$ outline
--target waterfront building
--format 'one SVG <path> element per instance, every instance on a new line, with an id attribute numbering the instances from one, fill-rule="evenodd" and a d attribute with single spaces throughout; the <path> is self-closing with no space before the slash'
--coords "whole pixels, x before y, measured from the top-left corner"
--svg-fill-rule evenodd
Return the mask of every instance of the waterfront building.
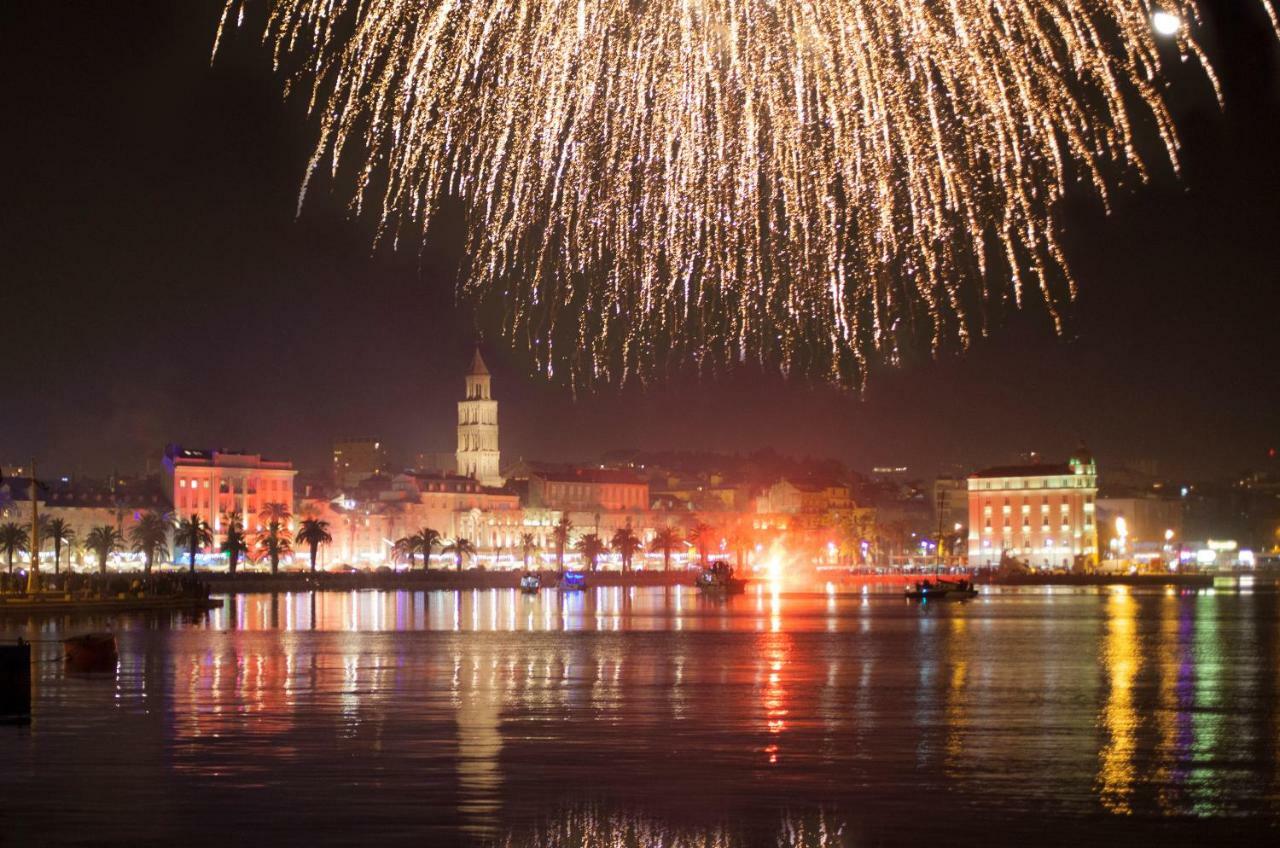
<path id="1" fill-rule="evenodd" d="M 465 378 L 465 397 L 458 405 L 456 468 L 459 475 L 473 478 L 485 486 L 499 487 L 504 483 L 500 471 L 498 404 L 492 397 L 490 373 L 477 347 Z"/>
<path id="2" fill-rule="evenodd" d="M 1149 547 L 1154 544 L 1157 549 L 1166 544 L 1180 544 L 1183 540 L 1183 503 L 1180 499 L 1153 495 L 1101 497 L 1097 498 L 1097 519 L 1103 551 L 1119 546 L 1122 536 L 1125 547 L 1132 552 L 1139 546 Z"/>
<path id="3" fill-rule="evenodd" d="M 486 559 L 500 553 L 509 554 L 518 547 L 525 528 L 524 515 L 518 496 L 503 489 L 485 486 L 475 479 L 446 472 L 430 473 L 417 472 L 367 479 L 359 489 L 332 500 L 319 498 L 302 503 L 302 513 L 328 521 L 335 542 L 322 552 L 321 564 L 343 563 L 358 566 L 378 566 L 392 563 L 395 540 L 427 527 L 436 530 L 444 540 L 469 539 Z"/>
<path id="4" fill-rule="evenodd" d="M 989 468 L 970 475 L 968 479 L 969 505 L 969 563 L 971 567 L 995 567 L 1004 556 L 1020 560 L 1035 568 L 1049 569 L 1081 567 L 1098 562 L 1096 509 L 1097 471 L 1093 457 L 1082 446 L 1067 462 L 1058 464 L 1046 463 Z"/>
<path id="5" fill-rule="evenodd" d="M 647 511 L 649 507 L 649 481 L 628 471 L 605 469 L 577 469 L 565 472 L 540 472 L 529 475 L 529 506 L 566 512 L 577 511 Z"/>
<path id="6" fill-rule="evenodd" d="M 81 567 L 97 566 L 96 561 L 86 561 L 86 554 L 92 559 L 92 554 L 83 548 L 82 542 L 94 527 L 112 526 L 126 536 L 146 512 L 169 513 L 172 507 L 159 476 L 141 478 L 115 478 L 106 481 L 66 479 L 47 484 L 42 482 L 37 489 L 37 509 L 42 520 L 62 519 L 74 534 L 75 542 L 63 549 L 63 563 L 71 562 Z M 10 478 L 0 482 L 0 520 L 29 525 L 31 520 L 30 480 Z M 45 538 L 43 545 L 42 561 L 52 558 L 52 544 Z M 121 561 L 131 561 L 140 558 L 125 552 L 114 555 Z"/>
<path id="7" fill-rule="evenodd" d="M 291 515 L 294 511 L 294 478 L 296 473 L 291 462 L 267 459 L 260 455 L 236 451 L 196 450 L 171 445 L 165 450 L 164 467 L 172 482 L 172 501 L 175 515 L 186 518 L 195 513 L 208 523 L 216 536 L 223 531 L 224 516 L 233 512 L 240 513 L 245 528 L 251 532 L 262 529 L 259 515 L 267 504 L 278 503 Z"/>

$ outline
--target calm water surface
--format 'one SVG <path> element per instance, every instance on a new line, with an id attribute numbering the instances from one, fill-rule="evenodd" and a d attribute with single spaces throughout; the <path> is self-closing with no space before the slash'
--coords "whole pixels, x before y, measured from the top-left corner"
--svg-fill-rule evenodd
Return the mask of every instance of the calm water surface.
<path id="1" fill-rule="evenodd" d="M 115 674 L 68 675 L 55 642 L 38 644 L 32 725 L 0 728 L 0 844 L 325 844 L 692 846 L 940 844 L 1274 844 L 1280 833 L 1280 617 L 1275 593 L 1060 590 L 997 591 L 965 604 L 908 605 L 894 594 L 774 595 L 764 589 L 718 602 L 686 590 L 616 589 L 525 597 L 511 591 L 235 595 L 210 615 L 0 622 L 0 635 L 45 639 L 112 626 L 122 654 Z"/>

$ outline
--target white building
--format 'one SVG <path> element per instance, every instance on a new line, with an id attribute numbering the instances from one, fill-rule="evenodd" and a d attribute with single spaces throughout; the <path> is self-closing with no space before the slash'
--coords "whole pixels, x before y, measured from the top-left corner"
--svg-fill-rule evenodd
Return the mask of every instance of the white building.
<path id="1" fill-rule="evenodd" d="M 491 395 L 491 376 L 477 348 L 465 379 L 465 399 L 458 402 L 458 422 L 457 473 L 465 477 L 472 477 L 484 486 L 499 487 L 504 484 L 499 469 L 500 460 L 498 420 L 498 405 Z"/>

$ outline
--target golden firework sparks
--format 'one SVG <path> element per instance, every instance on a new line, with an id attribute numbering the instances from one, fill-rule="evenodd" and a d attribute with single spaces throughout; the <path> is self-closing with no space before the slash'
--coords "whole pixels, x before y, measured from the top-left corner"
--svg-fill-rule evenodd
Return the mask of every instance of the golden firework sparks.
<path id="1" fill-rule="evenodd" d="M 1058 325 L 1075 289 L 1063 255 L 1058 207 L 1069 186 L 1081 181 L 1104 201 L 1126 179 L 1146 180 L 1152 151 L 1177 165 L 1178 141 L 1162 91 L 1162 56 L 1198 62 L 1217 91 L 1213 70 L 1193 36 L 1200 12 L 1192 0 L 259 0 L 277 65 L 289 68 L 289 89 L 305 88 L 321 129 L 298 203 L 320 171 L 355 164 L 352 210 L 377 215 L 379 238 L 426 232 L 446 195 L 459 197 L 468 220 L 463 294 L 500 306 L 504 332 L 527 340 L 541 369 L 564 369 L 577 381 L 642 379 L 683 362 L 705 365 L 749 359 L 857 384 L 872 363 L 897 361 L 904 333 L 926 331 L 935 352 L 987 329 L 982 307 L 991 299 L 1038 297 Z M 218 35 L 244 22 L 247 0 L 229 0 Z M 1143 154 L 1144 126 L 1159 142 Z"/>

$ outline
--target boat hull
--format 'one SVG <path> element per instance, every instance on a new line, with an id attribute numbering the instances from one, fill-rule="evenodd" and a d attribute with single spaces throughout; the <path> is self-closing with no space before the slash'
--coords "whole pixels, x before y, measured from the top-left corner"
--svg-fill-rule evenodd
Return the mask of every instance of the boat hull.
<path id="1" fill-rule="evenodd" d="M 114 669 L 118 660 L 118 654 L 115 637 L 108 633 L 99 633 L 67 638 L 63 641 L 64 655 L 68 667 L 77 671 L 105 671 Z"/>
<path id="2" fill-rule="evenodd" d="M 926 590 L 908 589 L 905 593 L 905 598 L 913 600 L 962 600 L 975 598 L 978 594 L 977 589 L 956 589 Z"/>

